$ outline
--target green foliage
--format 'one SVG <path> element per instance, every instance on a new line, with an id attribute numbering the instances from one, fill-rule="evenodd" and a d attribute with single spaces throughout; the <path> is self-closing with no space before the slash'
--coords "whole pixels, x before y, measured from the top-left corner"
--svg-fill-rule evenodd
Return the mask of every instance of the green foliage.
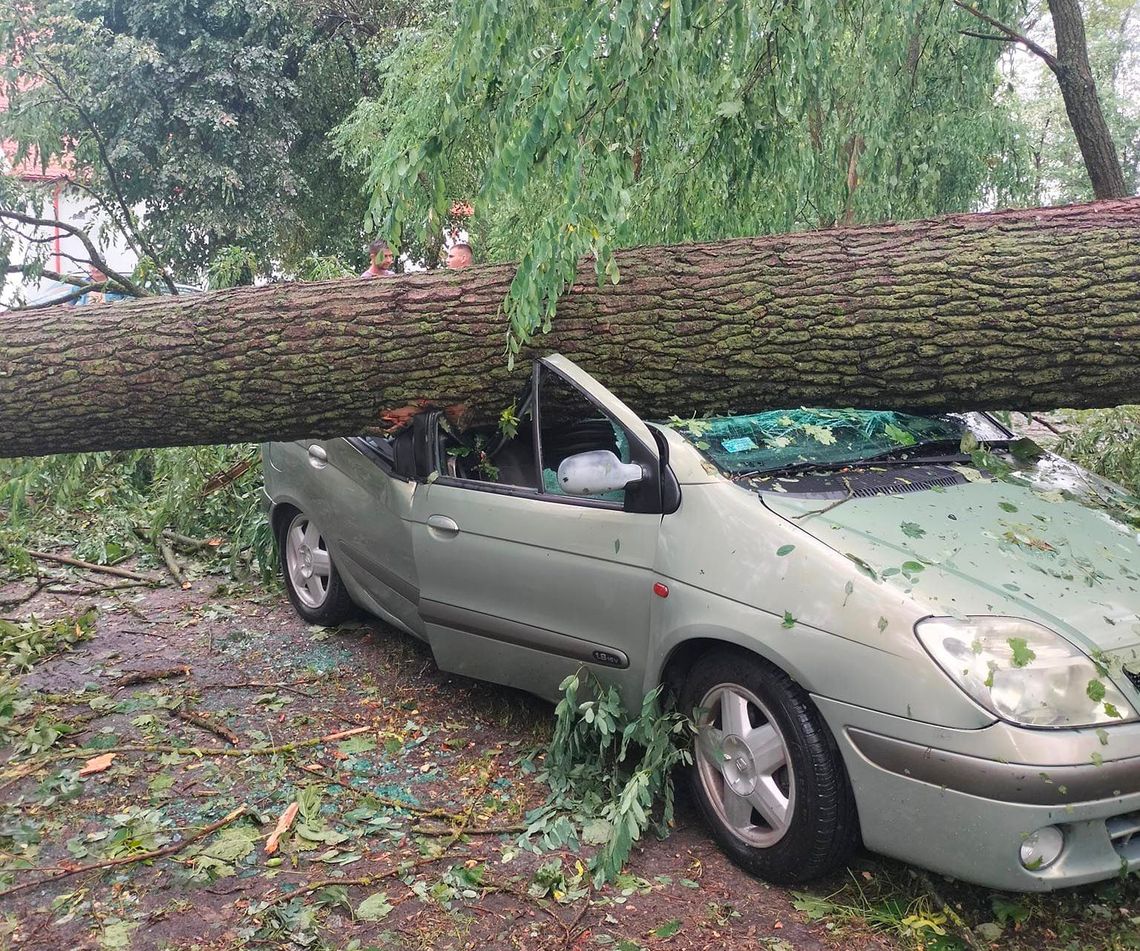
<path id="1" fill-rule="evenodd" d="M 0 554 L 7 554 L 1 565 L 13 574 L 26 574 L 31 566 L 21 549 L 60 540 L 73 544 L 77 557 L 101 563 L 114 563 L 148 548 L 136 531 L 144 525 L 154 538 L 165 528 L 193 537 L 221 537 L 225 543 L 217 549 L 228 556 L 230 571 L 239 572 L 257 568 L 265 575 L 273 569 L 276 557 L 273 542 L 261 505 L 260 459 L 251 445 L 236 445 L 79 454 L 0 460 L 0 514 L 6 514 L 7 525 L 0 535 Z M 214 491 L 206 491 L 210 482 L 249 460 L 247 471 Z"/>
<path id="2" fill-rule="evenodd" d="M 51 622 L 42 622 L 34 618 L 23 623 L 0 619 L 0 656 L 6 669 L 11 672 L 27 671 L 39 660 L 63 651 L 69 650 L 76 644 L 91 638 L 97 613 L 93 607 L 77 617 L 66 616 Z M 6 705 L 0 699 L 0 712 Z"/>
<path id="3" fill-rule="evenodd" d="M 0 48 L 20 54 L 0 56 L 0 84 L 11 105 L 0 117 L 0 137 L 16 142 L 19 155 L 72 163 L 107 224 L 126 229 L 144 260 L 172 262 L 178 274 L 192 274 L 209 266 L 216 252 L 241 247 L 256 259 L 259 273 L 269 273 L 268 262 L 283 262 L 286 271 L 310 253 L 359 259 L 364 205 L 358 177 L 328 150 L 327 132 L 351 110 L 371 76 L 357 59 L 370 39 L 326 20 L 316 6 L 280 1 L 211 0 L 191 6 L 164 0 L 124 4 L 105 0 L 37 0 L 4 7 L 0 15 Z M 378 27 L 384 24 L 384 10 L 371 10 Z M 0 204 L 17 205 L 0 194 Z"/>
<path id="4" fill-rule="evenodd" d="M 46 713 L 35 714 L 33 701 L 19 689 L 18 675 L 29 670 L 38 662 L 66 651 L 93 636 L 97 612 L 94 608 L 75 616 L 64 616 L 51 621 L 42 621 L 35 617 L 22 622 L 0 619 L 0 733 L 0 743 L 12 743 L 18 753 L 37 753 L 50 748 L 72 729 Z"/>
<path id="5" fill-rule="evenodd" d="M 593 255 L 598 281 L 620 280 L 612 250 L 626 245 L 724 237 L 971 208 L 984 192 L 1002 202 L 1021 193 L 1023 174 L 1004 157 L 1017 152 L 1011 127 L 994 100 L 998 48 L 958 34 L 973 21 L 953 8 L 934 14 L 924 3 L 774 4 L 755 2 L 617 0 L 606 4 L 535 4 L 518 0 L 458 4 L 453 17 L 403 35 L 383 64 L 386 80 L 381 95 L 363 101 L 337 135 L 341 151 L 367 171 L 371 218 L 394 241 L 437 233 L 456 197 L 473 201 L 477 216 L 471 227 L 488 259 L 519 258 L 519 269 L 505 301 L 513 353 L 529 334 L 549 326 L 555 302 L 573 276 L 580 256 Z M 1015 8 L 1004 0 L 989 11 L 1004 16 Z"/>
<path id="6" fill-rule="evenodd" d="M 561 686 L 564 696 L 557 706 L 555 730 L 541 775 L 551 789 L 546 803 L 529 814 L 524 842 L 543 848 L 559 848 L 580 839 L 600 847 L 590 864 L 596 888 L 616 877 L 628 857 L 633 844 L 650 828 L 663 838 L 673 821 L 672 767 L 690 763 L 691 720 L 677 713 L 662 713 L 659 706 L 660 686 L 646 695 L 638 716 L 630 719 L 614 686 L 604 687 L 592 674 L 580 673 L 565 679 Z M 595 699 L 579 700 L 580 692 Z"/>
<path id="7" fill-rule="evenodd" d="M 1110 480 L 1119 483 L 1135 496 L 1140 499 L 1140 406 L 1124 406 L 1109 409 L 1069 412 L 1066 419 L 1068 427 L 1055 448 L 1058 453 Z"/>

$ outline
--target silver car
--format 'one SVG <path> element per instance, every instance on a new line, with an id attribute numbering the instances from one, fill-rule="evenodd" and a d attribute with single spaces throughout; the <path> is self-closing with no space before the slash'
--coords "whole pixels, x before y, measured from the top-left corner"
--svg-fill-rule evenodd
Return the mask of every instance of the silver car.
<path id="1" fill-rule="evenodd" d="M 629 704 L 663 683 L 683 711 L 702 710 L 691 784 L 696 801 L 720 845 L 743 867 L 773 882 L 802 882 L 840 865 L 857 845 L 991 888 L 1036 891 L 1100 880 L 1140 867 L 1140 564 L 1135 499 L 1078 467 L 1028 446 L 983 413 L 931 418 L 888 411 L 804 410 L 647 423 L 576 365 L 556 354 L 537 362 L 514 426 L 459 432 L 439 413 L 424 413 L 396 437 L 274 443 L 264 447 L 266 489 L 290 599 L 305 620 L 332 625 L 359 606 L 428 643 L 441 669 L 554 697 L 564 676 L 584 668 L 619 686 Z"/>

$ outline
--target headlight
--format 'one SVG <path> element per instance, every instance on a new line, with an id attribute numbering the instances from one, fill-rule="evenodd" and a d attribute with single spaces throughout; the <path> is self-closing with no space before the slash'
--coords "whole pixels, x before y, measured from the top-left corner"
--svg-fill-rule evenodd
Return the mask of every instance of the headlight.
<path id="1" fill-rule="evenodd" d="M 932 618 L 921 621 L 915 627 L 918 638 L 940 666 L 972 699 L 1002 719 L 1022 725 L 1041 727 L 1075 727 L 1137 720 L 1136 710 L 1092 660 L 1063 637 L 1034 622 L 1018 618 L 978 617 L 966 619 Z"/>

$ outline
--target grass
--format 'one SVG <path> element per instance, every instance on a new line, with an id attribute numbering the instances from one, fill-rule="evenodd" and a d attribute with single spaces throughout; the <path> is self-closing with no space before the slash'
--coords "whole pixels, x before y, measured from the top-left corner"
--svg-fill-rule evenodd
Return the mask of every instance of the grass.
<path id="1" fill-rule="evenodd" d="M 849 869 L 846 878 L 795 893 L 795 907 L 812 921 L 820 922 L 839 937 L 871 931 L 890 937 L 904 951 L 972 951 L 986 947 L 1008 951 L 1135 951 L 1140 948 L 1140 879 L 1134 876 L 1054 893 L 1012 895 L 954 881 L 889 860 L 865 855 Z"/>

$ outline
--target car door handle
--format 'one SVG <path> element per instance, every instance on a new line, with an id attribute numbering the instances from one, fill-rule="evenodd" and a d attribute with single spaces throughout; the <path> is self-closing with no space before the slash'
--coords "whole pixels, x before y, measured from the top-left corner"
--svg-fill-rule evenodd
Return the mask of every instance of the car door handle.
<path id="1" fill-rule="evenodd" d="M 308 447 L 308 455 L 310 464 L 315 468 L 322 469 L 327 466 L 327 452 L 321 445 L 313 444 Z"/>
<path id="2" fill-rule="evenodd" d="M 428 517 L 427 521 L 427 525 L 432 534 L 437 537 L 453 537 L 458 534 L 460 530 L 458 524 L 452 519 L 446 516 L 436 514 Z"/>

